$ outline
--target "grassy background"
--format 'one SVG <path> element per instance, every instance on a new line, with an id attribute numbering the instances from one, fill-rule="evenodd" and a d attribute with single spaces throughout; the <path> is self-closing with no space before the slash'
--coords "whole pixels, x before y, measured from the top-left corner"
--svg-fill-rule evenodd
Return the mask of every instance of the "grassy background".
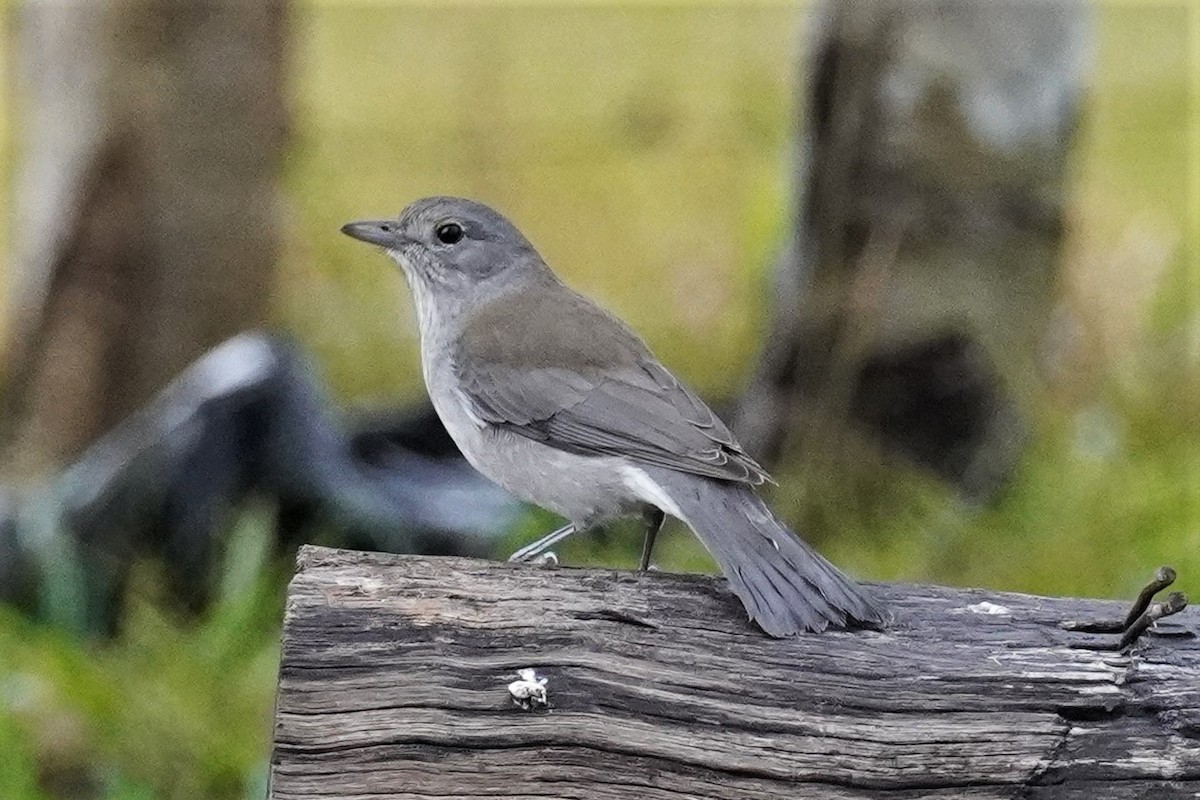
<path id="1" fill-rule="evenodd" d="M 785 217 L 795 54 L 802 16 L 787 4 L 734 9 L 716 5 L 402 5 L 328 0 L 299 6 L 294 15 L 294 142 L 285 162 L 289 236 L 276 296 L 276 320 L 309 346 L 341 402 L 385 405 L 420 398 L 414 319 L 407 292 L 389 264 L 335 233 L 345 220 L 393 214 L 417 195 L 457 192 L 504 207 L 567 280 L 628 318 L 664 360 L 710 398 L 733 397 L 750 369 L 764 306 L 766 270 Z M 886 469 L 872 453 L 842 453 L 856 477 L 831 481 L 847 464 L 791 464 L 780 471 L 775 504 L 846 568 L 863 575 L 1067 594 L 1129 596 L 1159 562 L 1177 565 L 1191 594 L 1199 593 L 1200 334 L 1197 311 L 1200 18 L 1184 4 L 1107 4 L 1098 9 L 1092 86 L 1073 159 L 1068 247 L 1052 379 L 1031 414 L 1035 436 L 1008 491 L 989 509 L 966 509 L 923 476 Z M 153 567 L 140 571 L 121 637 L 106 643 L 82 642 L 0 611 L 0 797 L 231 798 L 262 796 L 283 584 L 288 569 L 266 552 L 272 510 L 254 506 L 231 533 L 219 604 L 202 620 L 182 620 L 157 598 Z M 581 538 L 560 551 L 570 560 L 633 563 L 636 532 L 617 529 L 606 537 Z M 689 537 L 674 530 L 659 547 L 666 568 L 704 568 L 706 559 Z M 531 513 L 510 544 L 548 527 L 553 520 Z M 8 182 L 8 121 L 0 117 L 0 179 Z"/>
<path id="2" fill-rule="evenodd" d="M 702 391 L 719 394 L 735 390 L 753 352 L 764 287 L 759 279 L 783 220 L 791 104 L 792 48 L 799 20 L 788 7 L 731 8 L 464 6 L 445 13 L 328 2 L 296 15 L 297 142 L 287 167 L 298 251 L 285 260 L 278 316 L 321 356 L 336 392 L 346 399 L 420 397 L 412 306 L 394 270 L 334 232 L 348 219 L 395 214 L 412 199 L 429 194 L 459 194 L 478 198 L 507 210 L 567 280 L 619 311 Z"/>

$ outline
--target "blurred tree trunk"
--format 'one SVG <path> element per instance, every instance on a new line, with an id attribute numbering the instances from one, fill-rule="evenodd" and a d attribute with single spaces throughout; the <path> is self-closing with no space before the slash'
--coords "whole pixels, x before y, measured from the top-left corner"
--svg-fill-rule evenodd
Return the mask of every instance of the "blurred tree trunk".
<path id="1" fill-rule="evenodd" d="M 988 498 L 1008 475 L 1024 436 L 1019 410 L 1036 382 L 1040 342 L 1054 302 L 1064 224 L 1063 200 L 1070 141 L 1081 97 L 1089 53 L 1088 9 L 1078 4 L 848 2 L 824 5 L 816 14 L 799 105 L 806 117 L 795 165 L 796 199 L 793 235 L 776 267 L 774 305 L 756 373 L 738 408 L 735 427 L 751 452 L 773 462 L 792 446 L 827 448 L 852 431 L 934 471 L 972 499 Z"/>
<path id="2" fill-rule="evenodd" d="M 3 433 L 9 479 L 32 477 L 78 455 L 92 440 L 129 414 L 202 352 L 240 330 L 265 324 L 279 239 L 277 180 L 287 121 L 283 102 L 286 4 L 280 0 L 193 3 L 179 0 L 110 3 L 24 3 L 16 8 L 19 160 L 14 198 L 14 291 L 16 322 Z"/>

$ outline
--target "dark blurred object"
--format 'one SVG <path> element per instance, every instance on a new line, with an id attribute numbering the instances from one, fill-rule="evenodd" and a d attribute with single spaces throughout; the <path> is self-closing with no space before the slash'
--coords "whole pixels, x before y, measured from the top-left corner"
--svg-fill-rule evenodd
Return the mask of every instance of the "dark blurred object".
<path id="1" fill-rule="evenodd" d="M 1039 347 L 1054 301 L 1063 233 L 1064 177 L 1085 80 L 1090 38 L 1089 9 L 1081 4 L 900 3 L 872 2 L 825 3 L 817 14 L 802 87 L 805 130 L 795 161 L 797 217 L 774 276 L 775 301 L 758 367 L 737 411 L 735 429 L 751 453 L 773 463 L 790 447 L 836 446 L 838 437 L 852 431 L 939 474 L 968 499 L 983 501 L 994 494 L 1010 473 L 1025 437 L 1018 409 L 1037 381 Z"/>
<path id="2" fill-rule="evenodd" d="M 1013 407 L 1002 397 L 995 373 L 990 370 L 988 357 L 978 350 L 979 345 L 961 332 L 949 332 L 890 350 L 880 350 L 862 362 L 850 409 L 851 419 L 877 434 L 890 449 L 927 468 L 970 495 L 994 488 L 1012 465 L 1011 456 L 995 464 L 978 456 L 1004 443 L 989 441 L 1011 427 L 1014 438 L 1020 431 Z"/>
<path id="3" fill-rule="evenodd" d="M 279 174 L 288 121 L 284 99 L 288 3 L 277 0 L 187 3 L 153 0 L 145 2 L 29 2 L 13 4 L 15 104 L 12 115 L 20 160 L 15 164 L 12 294 L 17 315 L 0 434 L 5 478 L 38 481 L 78 457 L 85 448 L 139 407 L 195 359 L 232 335 L 266 324 L 280 239 Z"/>
<path id="4" fill-rule="evenodd" d="M 137 556 L 158 556 L 165 562 L 172 591 L 193 609 L 203 605 L 213 580 L 214 560 L 232 508 L 247 497 L 269 497 L 278 503 L 280 544 L 296 544 L 317 530 L 334 531 L 337 544 L 392 551 L 471 555 L 486 555 L 492 539 L 511 525 L 522 506 L 463 462 L 433 412 L 374 419 L 351 436 L 344 435 L 305 365 L 289 345 L 262 334 L 249 333 L 233 338 L 201 358 L 143 408 L 92 446 L 52 484 L 21 499 L 0 491 L 0 599 L 34 606 L 47 581 L 79 582 L 71 587 L 89 611 L 84 627 L 94 630 L 111 627 L 129 568 Z"/>

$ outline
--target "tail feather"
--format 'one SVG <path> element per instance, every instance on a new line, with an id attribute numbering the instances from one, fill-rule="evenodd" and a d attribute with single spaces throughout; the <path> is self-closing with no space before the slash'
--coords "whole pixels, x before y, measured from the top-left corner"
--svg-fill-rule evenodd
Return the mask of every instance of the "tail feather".
<path id="1" fill-rule="evenodd" d="M 697 535 L 714 558 L 753 620 L 771 636 L 785 636 L 807 631 L 820 631 L 830 627 L 881 627 L 889 621 L 889 614 L 874 598 L 781 524 L 750 486 L 653 467 L 644 471 L 676 508 L 663 509 L 681 518 Z"/>

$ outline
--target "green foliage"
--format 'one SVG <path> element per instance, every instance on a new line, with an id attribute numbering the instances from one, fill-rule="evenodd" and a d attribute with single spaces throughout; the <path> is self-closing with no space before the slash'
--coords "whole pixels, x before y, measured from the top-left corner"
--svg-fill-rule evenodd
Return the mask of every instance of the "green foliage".
<path id="1" fill-rule="evenodd" d="M 1194 408 L 1187 410 L 1162 393 L 1164 381 L 1149 381 L 1139 386 L 1109 386 L 1093 404 L 1068 410 L 1049 403 L 1033 412 L 1034 431 L 1011 482 L 997 501 L 982 509 L 964 506 L 933 480 L 900 469 L 859 469 L 859 481 L 836 481 L 828 476 L 853 474 L 855 468 L 842 464 L 826 471 L 812 469 L 780 477 L 783 483 L 798 476 L 808 490 L 803 501 L 782 504 L 786 513 L 820 538 L 824 552 L 856 573 L 887 579 L 924 581 L 1037 593 L 1131 598 L 1161 563 L 1176 567 L 1181 577 L 1178 589 L 1200 593 L 1200 531 L 1197 527 L 1198 487 L 1193 477 L 1200 474 L 1200 421 Z M 1195 387 L 1196 371 L 1177 377 Z"/>
<path id="2" fill-rule="evenodd" d="M 114 800 L 259 798 L 264 793 L 271 707 L 278 665 L 278 630 L 285 570 L 269 561 L 274 518 L 257 507 L 241 517 L 228 538 L 226 560 L 213 606 L 200 620 L 186 621 L 153 595 L 159 582 L 151 569 L 141 569 L 118 635 L 113 641 L 91 642 L 0 609 L 0 750 L 8 762 L 0 774 L 0 797 L 42 799 L 39 784 L 50 788 L 53 795 Z"/>
<path id="3" fill-rule="evenodd" d="M 13 716 L 0 711 L 0 756 L 3 760 L 0 769 L 0 796 L 12 800 L 45 800 L 48 796 L 38 787 L 36 762 L 26 735 Z M 23 691 L 16 681 L 8 679 L 0 689 L 0 697 L 7 703 L 12 701 L 13 695 Z"/>

